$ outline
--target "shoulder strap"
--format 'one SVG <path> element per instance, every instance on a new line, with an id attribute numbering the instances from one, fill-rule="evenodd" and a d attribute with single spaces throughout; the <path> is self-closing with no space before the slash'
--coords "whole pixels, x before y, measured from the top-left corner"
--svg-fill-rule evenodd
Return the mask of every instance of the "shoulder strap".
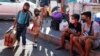
<path id="1" fill-rule="evenodd" d="M 88 33 L 88 35 L 91 35 L 92 31 L 93 21 L 91 23 L 90 29 Z"/>
<path id="2" fill-rule="evenodd" d="M 18 13 L 16 18 L 18 19 L 16 19 L 17 21 L 18 24 L 19 15 L 20 17 L 21 9 Z"/>
<path id="3" fill-rule="evenodd" d="M 24 20 L 24 24 L 27 20 L 28 23 L 29 17 L 29 13 L 27 12 Z"/>
<path id="4" fill-rule="evenodd" d="M 26 14 L 25 21 L 23 22 L 27 21 L 27 25 L 29 23 L 30 19 L 29 18 L 31 14 L 32 16 L 32 14 L 29 10 Z"/>
<path id="5" fill-rule="evenodd" d="M 17 20 L 19 17 L 19 15 L 21 11 L 19 11 L 17 15 Z"/>

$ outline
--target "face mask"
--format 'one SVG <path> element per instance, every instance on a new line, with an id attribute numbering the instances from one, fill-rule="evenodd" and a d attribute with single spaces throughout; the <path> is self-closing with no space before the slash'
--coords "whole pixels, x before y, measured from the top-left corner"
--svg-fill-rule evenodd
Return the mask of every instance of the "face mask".
<path id="1" fill-rule="evenodd" d="M 35 16 L 39 16 L 40 12 L 35 12 L 35 14 L 34 12 Z"/>
<path id="2" fill-rule="evenodd" d="M 39 14 L 35 14 L 35 16 L 39 16 Z"/>
<path id="3" fill-rule="evenodd" d="M 25 12 L 29 11 L 27 9 L 23 9 L 24 13 Z"/>
<path id="4" fill-rule="evenodd" d="M 87 21 L 84 19 L 82 19 L 83 23 L 85 23 Z"/>
<path id="5" fill-rule="evenodd" d="M 71 20 L 71 23 L 74 24 L 75 22 L 75 20 Z"/>

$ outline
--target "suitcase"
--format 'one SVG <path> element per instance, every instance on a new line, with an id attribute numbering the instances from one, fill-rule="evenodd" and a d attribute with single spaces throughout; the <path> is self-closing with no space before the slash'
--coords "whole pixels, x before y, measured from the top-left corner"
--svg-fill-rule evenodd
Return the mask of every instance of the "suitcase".
<path id="1" fill-rule="evenodd" d="M 15 43 L 16 39 L 15 37 L 15 33 L 14 30 L 10 29 L 12 30 L 9 30 L 9 31 L 5 33 L 4 38 L 4 46 L 11 47 L 13 47 Z"/>

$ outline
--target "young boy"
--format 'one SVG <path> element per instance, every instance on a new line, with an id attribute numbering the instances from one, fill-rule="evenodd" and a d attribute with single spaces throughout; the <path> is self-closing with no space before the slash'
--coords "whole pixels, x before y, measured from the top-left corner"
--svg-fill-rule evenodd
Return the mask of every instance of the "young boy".
<path id="1" fill-rule="evenodd" d="M 18 42 L 17 45 L 21 44 L 20 43 L 20 36 L 22 36 L 23 49 L 24 47 L 25 49 L 26 41 L 26 31 L 29 24 L 30 19 L 31 21 L 31 16 L 32 16 L 29 10 L 30 8 L 30 4 L 26 2 L 24 5 L 22 10 L 18 12 L 16 20 L 14 22 L 14 27 L 16 27 L 17 25 L 16 32 L 16 38 Z"/>
<path id="2" fill-rule="evenodd" d="M 60 46 L 56 49 L 60 49 L 64 48 L 65 44 L 65 39 L 69 41 L 71 40 L 72 36 L 72 35 L 79 36 L 81 33 L 81 23 L 79 23 L 80 16 L 77 14 L 73 14 L 71 17 L 72 20 L 69 24 L 69 28 L 64 31 L 61 35 L 61 39 Z"/>

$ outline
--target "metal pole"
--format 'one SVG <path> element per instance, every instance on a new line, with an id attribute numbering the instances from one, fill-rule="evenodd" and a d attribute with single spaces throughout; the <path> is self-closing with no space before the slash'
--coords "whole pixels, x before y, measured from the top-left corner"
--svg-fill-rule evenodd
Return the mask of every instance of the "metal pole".
<path id="1" fill-rule="evenodd" d="M 61 11 L 63 14 L 63 0 L 61 0 Z"/>

